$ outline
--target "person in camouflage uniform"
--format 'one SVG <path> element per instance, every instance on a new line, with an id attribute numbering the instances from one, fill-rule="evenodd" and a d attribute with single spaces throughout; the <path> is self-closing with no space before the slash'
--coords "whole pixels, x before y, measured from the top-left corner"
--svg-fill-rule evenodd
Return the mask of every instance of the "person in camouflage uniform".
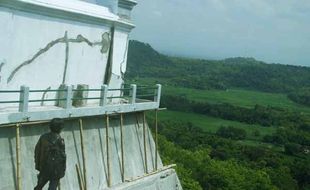
<path id="1" fill-rule="evenodd" d="M 64 126 L 64 121 L 59 118 L 53 118 L 50 123 L 50 132 L 42 135 L 37 143 L 35 147 L 35 169 L 39 171 L 38 180 L 37 186 L 33 190 L 41 190 L 46 184 L 49 180 L 49 186 L 48 190 L 56 190 L 59 184 L 60 179 L 65 176 L 66 164 L 66 159 L 65 146 L 64 139 L 60 136 L 60 132 L 61 132 Z"/>

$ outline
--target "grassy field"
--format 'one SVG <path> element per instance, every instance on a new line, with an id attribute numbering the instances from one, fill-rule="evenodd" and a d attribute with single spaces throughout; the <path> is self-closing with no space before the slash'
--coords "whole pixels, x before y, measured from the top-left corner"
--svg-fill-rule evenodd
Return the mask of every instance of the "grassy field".
<path id="1" fill-rule="evenodd" d="M 213 134 L 222 126 L 231 126 L 244 129 L 247 133 L 247 139 L 250 140 L 259 141 L 263 138 L 262 137 L 268 134 L 272 134 L 277 129 L 273 127 L 263 127 L 259 125 L 251 125 L 234 121 L 225 120 L 218 118 L 203 115 L 199 114 L 191 113 L 180 112 L 167 110 L 168 111 L 165 111 L 159 112 L 159 121 L 173 120 L 176 121 L 189 122 L 193 123 L 194 126 L 202 128 L 205 131 Z M 257 130 L 258 130 L 260 134 L 261 135 L 257 137 L 252 134 Z"/>
<path id="2" fill-rule="evenodd" d="M 133 83 L 148 84 L 152 84 L 159 83 L 163 84 L 163 95 L 180 95 L 194 101 L 213 103 L 225 103 L 248 108 L 252 108 L 256 105 L 269 106 L 298 112 L 310 116 L 310 108 L 308 107 L 297 104 L 287 98 L 285 94 L 261 92 L 242 89 L 214 90 L 201 90 L 171 86 L 165 79 L 144 78 L 136 81 L 132 81 Z M 199 114 L 173 111 L 167 111 L 159 112 L 159 121 L 173 120 L 193 123 L 194 126 L 202 128 L 205 131 L 214 134 L 222 126 L 231 126 L 244 129 L 247 133 L 247 137 L 245 140 L 239 141 L 239 143 L 254 146 L 263 146 L 279 151 L 283 151 L 283 147 L 281 147 L 262 142 L 262 138 L 266 135 L 274 133 L 277 129 L 273 127 L 265 127 L 258 125 L 252 125 L 235 121 L 226 120 L 222 119 Z M 255 131 L 259 131 L 259 136 L 254 135 Z"/>
<path id="3" fill-rule="evenodd" d="M 176 87 L 169 85 L 168 81 L 164 79 L 146 78 L 142 78 L 130 82 L 134 83 L 147 84 L 154 84 L 159 83 L 163 84 L 163 94 L 174 95 L 181 95 L 186 97 L 192 100 L 204 102 L 215 103 L 228 103 L 236 106 L 240 106 L 250 108 L 254 107 L 255 105 L 270 106 L 289 110 L 299 112 L 305 114 L 310 115 L 310 108 L 306 106 L 300 105 L 294 102 L 287 98 L 286 94 L 275 93 L 271 93 L 248 90 L 240 89 L 216 90 L 204 90 L 192 89 L 188 88 Z"/>
<path id="4" fill-rule="evenodd" d="M 297 104 L 287 98 L 287 96 L 283 94 L 270 93 L 254 91 L 237 89 L 219 90 L 201 90 L 168 86 L 163 88 L 163 93 L 171 95 L 174 94 L 182 95 L 192 100 L 204 102 L 217 103 L 228 103 L 236 106 L 240 106 L 250 108 L 254 107 L 256 104 L 265 106 L 269 106 L 291 110 L 296 111 L 307 114 L 310 114 L 310 108 L 308 107 Z"/>

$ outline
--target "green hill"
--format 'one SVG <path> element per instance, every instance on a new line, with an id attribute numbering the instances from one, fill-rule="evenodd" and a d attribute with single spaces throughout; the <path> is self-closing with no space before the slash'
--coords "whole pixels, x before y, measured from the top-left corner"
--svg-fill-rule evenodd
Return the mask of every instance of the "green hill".
<path id="1" fill-rule="evenodd" d="M 131 41 L 129 46 L 128 63 L 126 77 L 127 83 L 134 83 L 142 85 L 159 83 L 163 85 L 161 107 L 167 107 L 168 111 L 160 112 L 158 116 L 159 150 L 165 164 L 177 163 L 177 171 L 184 189 L 200 190 L 205 189 L 266 189 L 305 190 L 310 189 L 310 106 L 310 68 L 306 67 L 275 64 L 269 64 L 250 58 L 232 58 L 221 60 L 207 60 L 170 57 L 157 52 L 150 45 L 136 41 Z M 149 111 L 147 120 L 153 130 L 154 128 L 154 113 Z"/>
<path id="2" fill-rule="evenodd" d="M 242 58 L 240 57 L 221 60 L 210 60 L 192 59 L 169 57 L 161 54 L 154 50 L 150 45 L 136 41 L 130 41 L 128 56 L 128 66 L 127 77 L 131 79 L 136 78 L 159 78 L 169 84 L 185 87 L 201 89 L 218 89 L 241 88 L 269 92 L 283 92 L 287 93 L 310 86 L 310 68 L 308 67 L 274 64 L 269 64 L 250 58 Z"/>

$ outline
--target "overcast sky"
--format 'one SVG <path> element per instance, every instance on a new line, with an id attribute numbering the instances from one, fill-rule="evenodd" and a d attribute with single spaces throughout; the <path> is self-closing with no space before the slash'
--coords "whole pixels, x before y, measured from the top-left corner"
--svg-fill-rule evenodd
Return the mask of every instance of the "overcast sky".
<path id="1" fill-rule="evenodd" d="M 277 63 L 310 66 L 310 0 L 139 0 L 133 12 L 133 16 L 136 26 L 130 38 L 151 44 L 157 50 L 166 54 L 211 59 L 219 59 L 231 57 L 253 57 L 257 59 L 271 63 Z"/>

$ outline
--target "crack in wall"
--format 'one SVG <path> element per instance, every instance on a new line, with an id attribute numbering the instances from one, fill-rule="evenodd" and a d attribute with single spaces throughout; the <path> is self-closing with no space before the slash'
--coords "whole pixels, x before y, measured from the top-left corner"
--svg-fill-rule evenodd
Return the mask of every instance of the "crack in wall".
<path id="1" fill-rule="evenodd" d="M 65 53 L 65 62 L 63 76 L 62 84 L 66 84 L 65 83 L 66 76 L 68 63 L 69 57 L 69 41 L 67 31 L 65 33 L 64 39 L 65 37 L 65 46 L 66 44 Z M 77 38 L 78 40 L 79 35 Z"/>
<path id="2" fill-rule="evenodd" d="M 0 83 L 2 78 L 1 73 L 2 69 L 5 64 L 4 62 L 1 62 L 0 67 Z"/>
<path id="3" fill-rule="evenodd" d="M 125 79 L 124 80 L 125 74 L 122 70 L 123 64 L 125 63 L 127 54 L 128 52 L 129 40 L 129 36 L 127 36 L 126 47 L 123 57 L 123 59 L 121 63 L 120 64 L 120 71 L 122 80 L 124 81 Z"/>
<path id="4" fill-rule="evenodd" d="M 107 52 L 110 48 L 109 40 L 109 34 L 106 32 L 102 34 L 102 38 L 101 41 L 98 41 L 92 42 L 82 35 L 80 34 L 75 38 L 68 38 L 67 32 L 66 30 L 64 37 L 59 38 L 48 43 L 45 47 L 41 49 L 36 53 L 35 53 L 33 57 L 28 60 L 25 61 L 18 66 L 12 71 L 7 79 L 7 83 L 9 83 L 14 77 L 19 70 L 24 67 L 31 64 L 33 62 L 39 57 L 50 50 L 51 48 L 60 43 L 65 43 L 66 45 L 66 53 L 65 68 L 64 75 L 66 74 L 67 62 L 68 64 L 69 58 L 69 47 L 70 43 L 85 43 L 91 47 L 97 46 L 101 46 L 101 51 L 100 51 L 102 54 Z M 65 82 L 65 75 L 63 78 L 63 82 Z"/>
<path id="5" fill-rule="evenodd" d="M 104 77 L 104 79 L 103 83 L 107 85 L 109 85 L 111 79 L 112 73 L 113 56 L 113 51 L 114 39 L 114 35 L 115 29 L 113 26 L 111 29 L 111 38 L 109 51 L 107 63 L 106 69 Z"/>
<path id="6" fill-rule="evenodd" d="M 51 86 L 49 87 L 43 92 L 41 100 L 41 104 L 39 105 L 44 106 L 44 99 L 45 99 L 48 92 L 51 88 Z"/>

